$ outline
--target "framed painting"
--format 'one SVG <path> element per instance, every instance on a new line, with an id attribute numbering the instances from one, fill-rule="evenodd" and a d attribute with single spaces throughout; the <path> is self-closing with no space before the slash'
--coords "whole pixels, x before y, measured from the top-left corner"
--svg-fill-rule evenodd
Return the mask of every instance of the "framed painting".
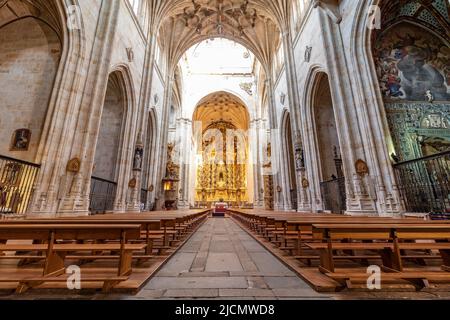
<path id="1" fill-rule="evenodd" d="M 13 151 L 27 151 L 29 147 L 31 138 L 31 131 L 28 129 L 18 129 L 13 133 L 12 140 L 10 150 Z"/>

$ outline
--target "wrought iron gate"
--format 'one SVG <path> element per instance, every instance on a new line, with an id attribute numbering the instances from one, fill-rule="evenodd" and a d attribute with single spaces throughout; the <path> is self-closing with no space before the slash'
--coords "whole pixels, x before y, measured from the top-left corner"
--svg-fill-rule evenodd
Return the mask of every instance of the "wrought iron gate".
<path id="1" fill-rule="evenodd" d="M 35 164 L 19 160 L 4 156 L 0 156 L 0 214 L 22 214 L 27 211 L 31 198 L 32 198 L 33 188 L 40 166 Z"/>
<path id="2" fill-rule="evenodd" d="M 407 210 L 411 212 L 450 212 L 450 150 L 441 153 L 413 160 L 402 162 L 394 165 L 394 169 L 396 174 L 398 184 Z"/>
<path id="3" fill-rule="evenodd" d="M 330 211 L 334 213 L 344 213 L 346 209 L 346 198 L 345 177 L 339 178 L 323 182 L 321 182 L 321 187 L 322 199 L 324 206 L 324 210 Z"/>
<path id="4" fill-rule="evenodd" d="M 113 210 L 117 187 L 117 183 L 112 181 L 96 177 L 91 178 L 90 203 L 89 211 L 93 214 L 105 213 L 105 212 Z"/>

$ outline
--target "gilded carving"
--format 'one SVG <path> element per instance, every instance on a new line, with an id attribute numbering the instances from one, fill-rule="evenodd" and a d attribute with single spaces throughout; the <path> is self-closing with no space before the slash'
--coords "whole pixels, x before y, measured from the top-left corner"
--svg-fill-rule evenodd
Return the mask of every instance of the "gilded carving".
<path id="1" fill-rule="evenodd" d="M 369 170 L 367 165 L 366 162 L 360 159 L 358 159 L 355 164 L 355 169 L 357 174 L 361 176 L 363 176 L 369 174 Z"/>
<path id="2" fill-rule="evenodd" d="M 81 166 L 81 162 L 79 158 L 74 158 L 68 161 L 66 171 L 69 172 L 74 173 L 78 173 L 80 170 Z"/>

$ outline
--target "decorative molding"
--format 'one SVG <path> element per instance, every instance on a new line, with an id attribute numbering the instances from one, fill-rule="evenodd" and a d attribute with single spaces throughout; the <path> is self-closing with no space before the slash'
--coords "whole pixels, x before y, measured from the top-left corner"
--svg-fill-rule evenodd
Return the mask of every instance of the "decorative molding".
<path id="1" fill-rule="evenodd" d="M 286 95 L 284 92 L 280 94 L 280 101 L 281 105 L 285 106 L 283 105 L 285 105 Z"/>
<path id="2" fill-rule="evenodd" d="M 132 178 L 129 182 L 128 184 L 129 188 L 133 188 L 132 189 L 136 188 L 137 182 L 136 178 Z"/>
<path id="3" fill-rule="evenodd" d="M 26 128 L 21 128 L 23 129 L 18 129 L 13 132 L 10 148 L 10 151 L 28 151 L 31 139 L 31 130 Z"/>
<path id="4" fill-rule="evenodd" d="M 240 88 L 244 91 L 249 95 L 252 96 L 253 94 L 253 89 L 252 91 L 253 85 L 253 83 L 252 82 L 248 82 L 246 83 L 241 83 L 239 84 Z"/>
<path id="5" fill-rule="evenodd" d="M 68 161 L 66 169 L 67 172 L 76 173 L 77 173 L 80 171 L 81 165 L 81 161 L 80 159 L 76 157 Z"/>
<path id="6" fill-rule="evenodd" d="M 302 186 L 305 190 L 306 189 L 308 188 L 310 184 L 308 179 L 304 178 L 302 180 Z"/>
<path id="7" fill-rule="evenodd" d="M 133 48 L 129 47 L 130 48 L 126 48 L 127 56 L 129 62 L 133 62 L 134 60 L 134 53 Z"/>
<path id="8" fill-rule="evenodd" d="M 305 54 L 304 58 L 305 62 L 310 62 L 311 58 L 312 48 L 311 46 L 306 46 Z"/>
<path id="9" fill-rule="evenodd" d="M 342 20 L 342 16 L 339 9 L 339 0 L 313 0 L 312 4 L 314 8 L 318 8 L 319 7 L 323 9 L 334 23 L 339 24 L 340 24 Z"/>
<path id="10" fill-rule="evenodd" d="M 364 176 L 369 174 L 369 169 L 365 161 L 358 159 L 355 163 L 355 169 L 357 174 L 361 176 Z"/>

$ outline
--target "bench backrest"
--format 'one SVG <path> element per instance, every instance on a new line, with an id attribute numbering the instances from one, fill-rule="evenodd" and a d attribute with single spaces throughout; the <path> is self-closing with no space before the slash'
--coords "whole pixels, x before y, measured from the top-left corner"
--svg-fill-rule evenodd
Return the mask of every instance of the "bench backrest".
<path id="1" fill-rule="evenodd" d="M 425 225 L 403 226 L 396 229 L 396 235 L 398 239 L 411 240 L 446 240 L 450 241 L 450 226 L 440 225 L 429 225 L 427 224 Z"/>
<path id="2" fill-rule="evenodd" d="M 126 224 L 42 224 L 2 224 L 0 227 L 0 240 L 46 240 L 50 239 L 52 232 L 56 240 L 120 240 L 124 235 L 127 240 L 140 238 L 140 224 L 134 224 L 130 225 Z"/>
<path id="3" fill-rule="evenodd" d="M 327 239 L 332 240 L 342 240 L 346 239 L 359 240 L 389 240 L 392 238 L 391 229 L 392 228 L 379 226 L 374 226 L 370 228 L 366 225 L 362 226 L 357 225 L 331 224 L 321 224 L 315 225 L 312 226 L 313 230 L 313 239 L 323 240 Z"/>

